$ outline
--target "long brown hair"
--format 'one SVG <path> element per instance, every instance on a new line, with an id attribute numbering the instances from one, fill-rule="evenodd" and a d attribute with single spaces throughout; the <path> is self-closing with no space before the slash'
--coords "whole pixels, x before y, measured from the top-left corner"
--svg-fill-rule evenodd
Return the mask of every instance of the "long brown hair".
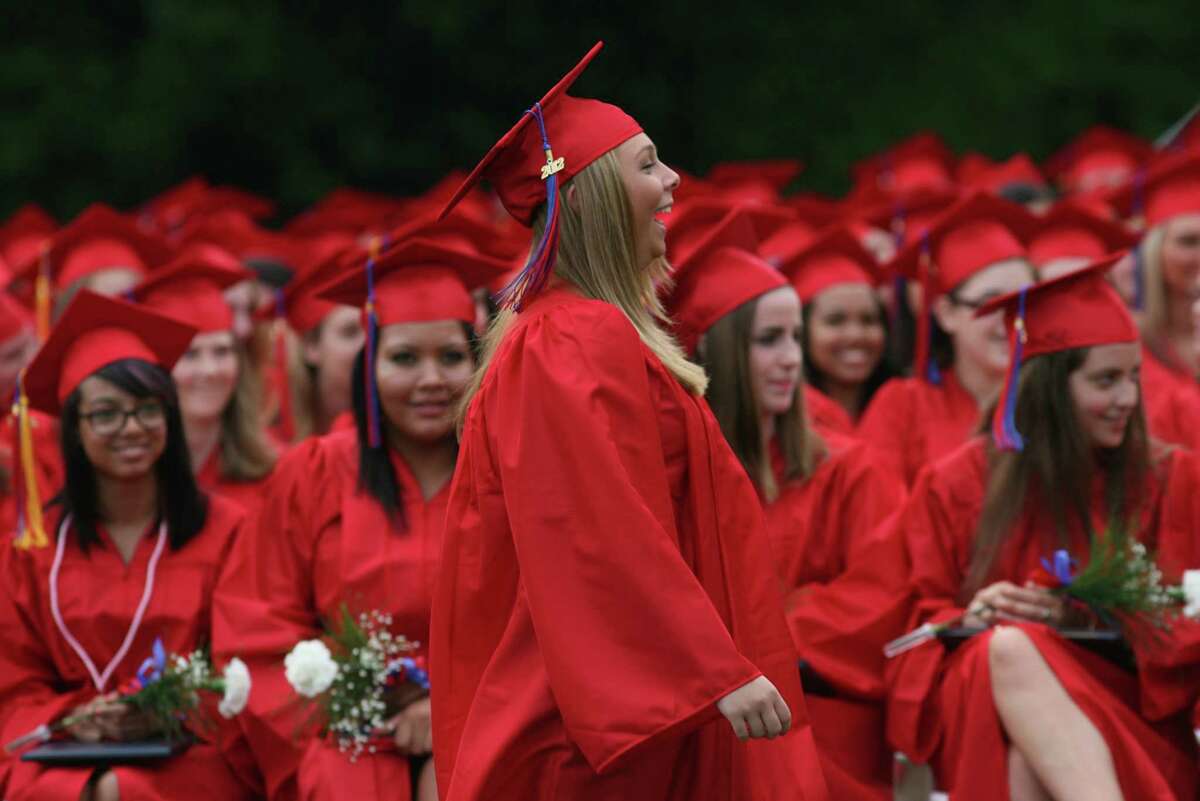
<path id="1" fill-rule="evenodd" d="M 670 268 L 663 259 L 656 260 L 648 269 L 636 264 L 631 207 L 615 152 L 609 150 L 564 184 L 558 193 L 560 234 L 555 275 L 573 286 L 586 297 L 611 303 L 627 316 L 643 342 L 682 385 L 694 394 L 703 394 L 708 380 L 702 368 L 688 360 L 682 348 L 665 329 L 668 319 L 655 288 L 657 282 L 666 281 Z M 517 315 L 506 309 L 494 318 L 484 338 L 482 360 L 460 404 L 460 420 L 485 375 L 493 354 Z M 535 242 L 544 228 L 546 208 L 544 204 L 537 213 L 533 228 Z M 574 204 L 567 202 L 567 189 L 575 186 Z"/>
<path id="2" fill-rule="evenodd" d="M 706 397 L 728 443 L 759 490 L 769 502 L 779 496 L 769 452 L 764 446 L 758 405 L 753 393 L 749 354 L 752 342 L 754 318 L 760 298 L 753 298 L 719 320 L 704 334 L 698 354 L 699 361 L 711 376 Z M 775 418 L 776 435 L 781 447 L 784 464 L 783 476 L 785 481 L 801 480 L 811 475 L 825 450 L 824 442 L 806 420 L 802 379 L 795 392 L 792 403 L 787 411 Z"/>
<path id="3" fill-rule="evenodd" d="M 1084 364 L 1089 348 L 1078 348 L 1032 357 L 1020 369 L 1015 421 L 1025 443 L 1024 451 L 999 451 L 988 438 L 987 452 L 988 480 L 971 560 L 959 598 L 968 600 L 989 581 L 996 560 L 1017 522 L 1032 501 L 1048 508 L 1058 538 L 1064 542 L 1073 523 L 1092 536 L 1090 504 L 1097 471 L 1102 475 L 1105 510 L 1109 520 L 1128 520 L 1150 467 L 1149 442 L 1141 396 L 1119 447 L 1097 451 L 1080 424 L 1069 387 L 1069 376 Z M 984 421 L 991 421 L 993 410 L 984 415 Z"/>
<path id="4" fill-rule="evenodd" d="M 251 368 L 248 352 L 239 342 L 236 348 L 238 361 L 238 375 L 233 395 L 222 413 L 220 443 L 220 468 L 222 476 L 239 481 L 251 481 L 263 478 L 273 469 L 278 455 L 266 432 L 266 423 L 262 398 L 263 389 L 259 373 Z"/>

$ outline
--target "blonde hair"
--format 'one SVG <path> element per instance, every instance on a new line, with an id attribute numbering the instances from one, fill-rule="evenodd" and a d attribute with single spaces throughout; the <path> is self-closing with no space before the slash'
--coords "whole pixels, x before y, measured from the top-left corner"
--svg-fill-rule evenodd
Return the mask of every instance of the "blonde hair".
<path id="1" fill-rule="evenodd" d="M 262 398 L 263 391 L 260 373 L 252 368 L 246 348 L 239 343 L 237 347 L 238 361 L 238 376 L 233 395 L 222 414 L 220 444 L 220 471 L 223 477 L 239 481 L 253 481 L 265 477 L 274 467 L 278 454 L 267 436 Z"/>
<path id="2" fill-rule="evenodd" d="M 292 442 L 298 442 L 320 432 L 318 426 L 320 403 L 317 370 L 306 362 L 304 356 L 304 343 L 319 336 L 323 323 L 298 337 L 289 328 L 286 333 L 287 341 L 287 390 L 290 394 L 290 415 L 292 427 Z"/>
<path id="3" fill-rule="evenodd" d="M 1160 360 L 1169 364 L 1173 362 L 1168 344 L 1168 314 L 1167 291 L 1162 262 L 1162 252 L 1169 221 L 1151 229 L 1138 246 L 1138 255 L 1142 271 L 1141 280 L 1141 313 L 1139 322 L 1146 347 Z"/>
<path id="4" fill-rule="evenodd" d="M 615 151 L 609 151 L 587 166 L 560 189 L 558 202 L 560 231 L 555 275 L 574 286 L 586 297 L 610 303 L 620 309 L 630 321 L 645 345 L 689 392 L 703 396 L 708 380 L 703 368 L 689 360 L 681 346 L 663 326 L 669 322 L 656 290 L 656 284 L 669 280 L 670 268 L 664 259 L 656 259 L 647 269 L 636 264 L 631 207 Z M 483 379 L 495 351 L 517 315 L 504 309 L 493 320 L 484 338 L 480 365 L 460 403 L 460 420 Z M 543 204 L 534 221 L 535 242 L 544 228 L 546 208 Z M 567 202 L 567 189 L 573 185 L 575 206 Z"/>

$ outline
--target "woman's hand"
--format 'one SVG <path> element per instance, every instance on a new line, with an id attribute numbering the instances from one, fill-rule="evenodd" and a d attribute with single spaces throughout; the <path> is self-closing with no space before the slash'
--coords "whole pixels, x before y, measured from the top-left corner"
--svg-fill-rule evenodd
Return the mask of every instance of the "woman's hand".
<path id="1" fill-rule="evenodd" d="M 392 730 L 394 744 L 401 753 L 416 756 L 426 755 L 432 753 L 431 701 L 427 696 L 408 705 L 386 724 Z"/>
<path id="2" fill-rule="evenodd" d="M 1002 621 L 1018 621 L 1037 622 L 1056 626 L 1064 623 L 1065 605 L 1062 598 L 1031 582 L 1022 587 L 1006 581 L 1000 581 L 979 590 L 967 608 L 964 624 L 968 626 L 989 626 Z"/>
<path id="3" fill-rule="evenodd" d="M 75 707 L 67 717 L 72 718 L 78 718 L 77 722 L 67 726 L 65 730 L 69 736 L 80 742 L 93 743 L 99 742 L 103 737 L 103 731 L 93 716 L 97 706 L 104 701 L 100 696 L 87 703 Z"/>
<path id="4" fill-rule="evenodd" d="M 117 700 L 116 693 L 96 699 L 100 701 L 93 710 L 93 717 L 105 739 L 117 741 L 129 741 L 145 739 L 158 732 L 158 728 L 151 717 L 128 704 Z"/>
<path id="5" fill-rule="evenodd" d="M 760 677 L 728 694 L 717 702 L 717 708 L 732 726 L 735 734 L 742 741 L 752 738 L 764 738 L 771 739 L 787 732 L 790 728 L 792 720 L 791 713 L 786 703 L 774 685 L 766 677 Z"/>

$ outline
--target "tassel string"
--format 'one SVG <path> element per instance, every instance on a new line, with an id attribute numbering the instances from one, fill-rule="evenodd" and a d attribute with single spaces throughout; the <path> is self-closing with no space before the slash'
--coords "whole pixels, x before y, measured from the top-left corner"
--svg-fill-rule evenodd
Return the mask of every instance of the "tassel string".
<path id="1" fill-rule="evenodd" d="M 1026 322 L 1025 323 L 1027 287 L 1021 289 L 1018 299 L 1018 310 L 1010 335 L 1010 363 L 992 425 L 993 440 L 997 448 L 1008 451 L 1024 451 L 1024 439 L 1016 427 L 1015 415 L 1018 391 L 1019 375 L 1022 364 L 1024 347 L 1027 341 Z"/>

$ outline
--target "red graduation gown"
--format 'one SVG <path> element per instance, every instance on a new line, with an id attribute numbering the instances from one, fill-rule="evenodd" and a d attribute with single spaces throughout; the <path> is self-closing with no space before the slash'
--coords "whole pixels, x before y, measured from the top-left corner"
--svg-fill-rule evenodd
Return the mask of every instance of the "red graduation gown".
<path id="1" fill-rule="evenodd" d="M 922 467 L 955 450 L 978 429 L 981 412 L 974 399 L 957 380 L 952 369 L 942 373 L 942 384 L 935 385 L 918 378 L 893 379 L 885 383 L 875 395 L 859 423 L 857 436 L 874 447 L 882 463 L 898 475 L 911 487 Z"/>
<path id="2" fill-rule="evenodd" d="M 523 311 L 499 348 L 467 416 L 448 512 L 443 567 L 434 601 L 430 644 L 436 768 L 442 801 L 572 799 L 817 799 L 826 795 L 816 755 L 755 492 L 704 402 L 685 391 L 641 342 L 627 318 L 613 306 L 560 289 L 545 293 Z M 779 687 L 794 714 L 793 731 L 781 739 L 739 744 L 715 707 L 720 698 L 765 672 Z"/>
<path id="3" fill-rule="evenodd" d="M 5 599 L 0 616 L 0 696 L 0 740 L 6 743 L 40 725 L 57 719 L 98 694 L 83 663 L 61 635 L 52 618 L 48 579 L 55 552 L 55 527 L 49 548 L 17 550 L 6 543 L 1 558 Z M 241 524 L 242 512 L 227 501 L 211 498 L 207 523 L 200 533 L 177 552 L 167 547 L 162 555 L 147 612 L 130 648 L 104 691 L 111 691 L 133 678 L 159 636 L 168 653 L 187 654 L 209 641 L 211 598 L 217 575 Z M 118 651 L 142 596 L 148 565 L 157 541 L 157 527 L 141 540 L 128 566 L 106 538 L 85 554 L 72 540 L 67 543 L 58 583 L 60 607 L 65 624 L 101 672 Z M 201 741 L 177 757 L 147 767 L 114 767 L 123 799 L 236 799 L 252 797 L 215 745 Z M 5 797 L 10 800 L 75 801 L 92 773 L 92 768 L 48 768 L 8 757 L 10 773 Z M 229 733 L 228 724 L 217 719 L 223 733 Z"/>
<path id="4" fill-rule="evenodd" d="M 830 452 L 808 479 L 783 484 L 781 470 L 776 472 L 783 489 L 777 499 L 766 506 L 765 517 L 776 564 L 787 589 L 787 622 L 800 655 L 836 692 L 836 697 L 805 695 L 831 797 L 847 801 L 891 798 L 891 759 L 885 748 L 882 646 L 906 623 L 909 610 L 906 577 L 907 555 L 891 521 L 906 492 L 897 478 L 876 466 L 868 446 L 831 435 L 828 441 Z"/>
<path id="5" fill-rule="evenodd" d="M 34 448 L 34 459 L 40 497 L 43 504 L 56 494 L 61 487 L 64 474 L 61 457 L 57 419 L 35 411 L 30 411 L 31 429 Z M 19 511 L 14 493 L 16 471 L 20 469 L 19 456 L 15 447 L 16 440 L 14 436 L 17 425 L 16 417 L 5 414 L 0 421 L 0 458 L 9 476 L 9 485 L 0 495 L 0 533 L 5 538 L 16 531 Z"/>
<path id="6" fill-rule="evenodd" d="M 1185 371 L 1180 370 L 1157 357 L 1149 347 L 1142 345 L 1141 384 L 1143 401 L 1148 413 L 1177 389 L 1195 383 L 1195 379 Z"/>
<path id="7" fill-rule="evenodd" d="M 855 428 L 854 422 L 844 408 L 812 385 L 805 383 L 803 387 L 805 408 L 809 419 L 818 432 L 824 436 L 832 434 L 839 434 L 843 436 L 853 436 Z"/>
<path id="8" fill-rule="evenodd" d="M 1156 395 L 1152 398 L 1146 397 L 1146 412 L 1151 434 L 1155 437 L 1169 444 L 1181 445 L 1195 451 L 1200 450 L 1200 385 L 1193 381 L 1180 384 Z"/>
<path id="9" fill-rule="evenodd" d="M 1188 717 L 1198 686 L 1194 654 L 1190 666 L 1175 646 L 1170 650 L 1180 664 L 1135 675 L 1070 642 L 1045 625 L 1021 623 L 1069 695 L 1100 731 L 1113 755 L 1118 777 L 1126 797 L 1147 801 L 1193 798 L 1196 791 L 1196 749 Z M 1006 801 L 1009 797 L 1006 761 L 1007 742 L 993 701 L 988 673 L 988 633 L 981 634 L 949 654 L 940 642 L 925 643 L 888 664 L 889 691 L 888 732 L 894 746 L 919 762 L 932 762 L 940 785 L 954 797 L 983 801 Z M 921 476 L 904 512 L 902 525 L 910 555 L 917 604 L 909 626 L 951 620 L 963 612 L 956 599 L 969 563 L 987 479 L 983 438 L 977 438 Z M 1192 454 L 1177 450 L 1165 456 L 1140 496 L 1144 499 L 1139 534 L 1151 547 L 1160 547 L 1163 567 L 1196 564 L 1197 465 Z M 993 580 L 1027 581 L 1059 545 L 1048 512 L 1031 507 L 1018 521 L 1016 530 L 999 557 Z M 1087 535 L 1077 527 L 1068 544 L 1073 557 L 1086 564 Z M 1191 685 L 1171 701 L 1170 681 L 1190 671 Z M 1195 625 L 1182 622 L 1173 636 L 1184 642 L 1195 642 Z M 1106 523 L 1098 513 L 1092 524 L 1101 531 Z M 1139 663 L 1153 664 L 1139 648 Z"/>
<path id="10" fill-rule="evenodd" d="M 401 484 L 409 530 L 400 532 L 375 501 L 357 490 L 359 452 L 354 428 L 305 441 L 284 457 L 267 488 L 261 511 L 242 536 L 222 577 L 214 599 L 214 652 L 242 656 L 256 681 L 248 712 L 239 718 L 265 779 L 270 797 L 316 799 L 409 798 L 409 759 L 394 753 L 364 754 L 354 763 L 323 739 L 298 736 L 306 709 L 300 708 L 283 672 L 285 654 L 299 641 L 321 636 L 324 621 L 337 621 L 343 604 L 354 614 L 378 609 L 393 616 L 393 631 L 423 644 L 428 641 L 430 605 L 439 561 L 448 487 L 427 501 L 404 461 L 393 453 L 392 462 Z"/>
<path id="11" fill-rule="evenodd" d="M 219 448 L 212 453 L 196 476 L 197 484 L 206 491 L 220 495 L 238 504 L 251 517 L 259 510 L 270 474 L 260 479 L 247 481 L 234 480 L 223 475 L 220 468 Z"/>

